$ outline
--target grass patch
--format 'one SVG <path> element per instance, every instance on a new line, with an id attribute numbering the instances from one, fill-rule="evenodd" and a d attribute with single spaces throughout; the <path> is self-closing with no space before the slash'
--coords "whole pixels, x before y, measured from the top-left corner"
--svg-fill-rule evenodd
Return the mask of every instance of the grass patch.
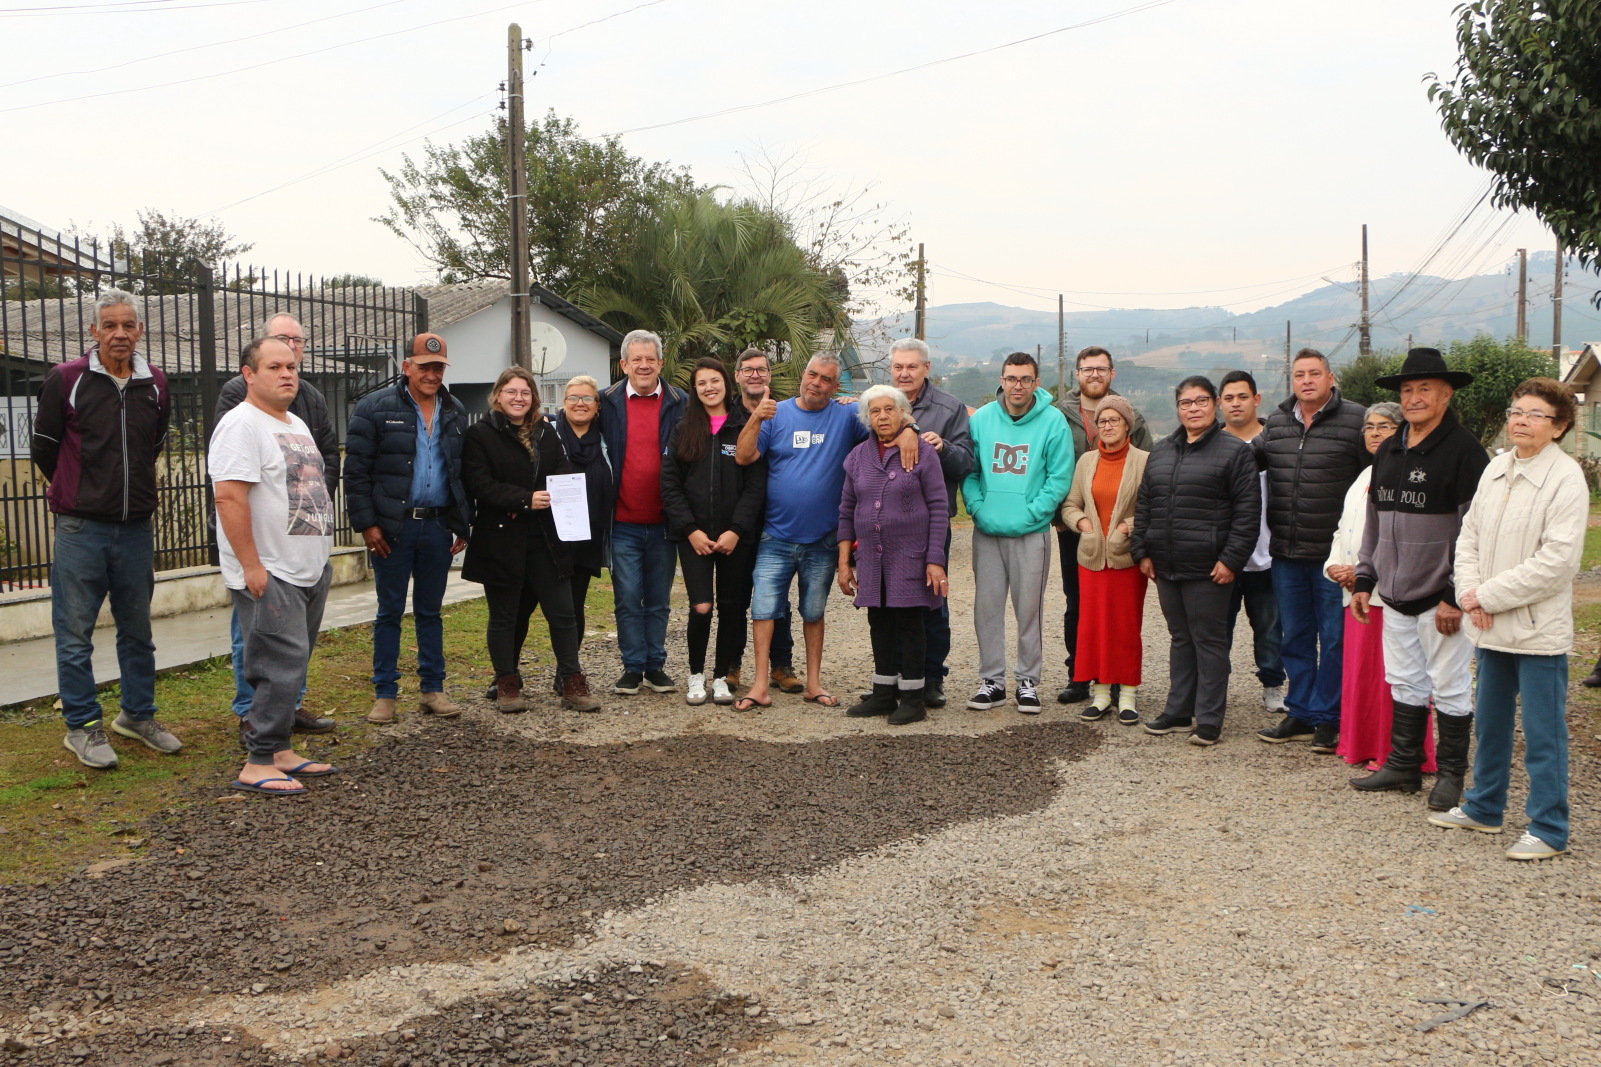
<path id="1" fill-rule="evenodd" d="M 64 726 L 52 699 L 0 711 L 0 881 L 37 881 L 110 855 L 136 854 L 143 841 L 138 827 L 146 817 L 193 800 L 196 787 L 224 792 L 243 761 L 231 708 L 234 681 L 228 660 L 224 657 L 164 672 L 156 681 L 158 716 L 185 743 L 181 753 L 166 757 L 118 735 L 111 738 L 120 760 L 118 769 L 101 773 L 82 766 L 62 745 Z M 309 757 L 337 762 L 343 754 L 383 742 L 381 729 L 364 722 L 371 700 L 371 626 L 324 631 L 310 665 L 306 703 L 309 710 L 339 719 L 339 732 L 318 737 L 296 735 L 296 749 Z M 487 605 L 482 598 L 445 607 L 444 650 L 448 669 L 446 687 L 458 698 L 481 692 L 493 677 L 484 640 Z M 611 585 L 602 579 L 590 587 L 585 622 L 592 630 L 612 627 Z M 416 644 L 412 618 L 403 621 L 400 661 L 403 698 L 415 694 Z M 524 664 L 549 664 L 553 660 L 544 626 L 537 616 L 524 652 Z M 120 689 L 114 684 L 102 688 L 99 695 L 108 720 L 116 715 Z M 112 631 L 101 630 L 99 640 L 113 640 Z"/>
<path id="2" fill-rule="evenodd" d="M 1601 526 L 1592 526 L 1586 528 L 1584 547 L 1581 565 L 1582 570 L 1601 566 Z"/>

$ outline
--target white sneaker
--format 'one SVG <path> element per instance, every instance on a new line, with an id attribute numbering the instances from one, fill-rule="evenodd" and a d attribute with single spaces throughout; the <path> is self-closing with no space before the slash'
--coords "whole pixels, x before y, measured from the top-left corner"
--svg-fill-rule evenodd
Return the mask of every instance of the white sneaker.
<path id="1" fill-rule="evenodd" d="M 1262 705 L 1266 710 L 1274 712 L 1283 712 L 1287 710 L 1286 698 L 1286 687 L 1282 685 L 1275 687 L 1263 687 L 1262 696 Z"/>
<path id="2" fill-rule="evenodd" d="M 1429 823 L 1439 827 L 1462 829 L 1492 834 L 1501 834 L 1504 828 L 1499 825 L 1484 824 L 1466 815 L 1459 805 L 1445 812 L 1431 814 L 1426 818 Z"/>
<path id="3" fill-rule="evenodd" d="M 1509 859 L 1526 861 L 1546 859 L 1567 853 L 1567 849 L 1558 849 L 1541 839 L 1530 833 L 1525 833 L 1505 854 Z"/>
<path id="4" fill-rule="evenodd" d="M 688 680 L 686 703 L 692 706 L 704 705 L 707 699 L 707 693 L 704 674 L 692 674 Z"/>
<path id="5" fill-rule="evenodd" d="M 734 701 L 734 697 L 725 677 L 718 677 L 713 680 L 712 693 L 712 700 L 715 705 L 731 705 Z"/>

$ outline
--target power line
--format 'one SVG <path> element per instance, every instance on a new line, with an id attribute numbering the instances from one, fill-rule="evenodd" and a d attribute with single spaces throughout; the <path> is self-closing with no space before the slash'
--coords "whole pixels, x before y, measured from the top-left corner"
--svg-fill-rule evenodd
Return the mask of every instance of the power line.
<path id="1" fill-rule="evenodd" d="M 1014 47 L 1063 33 L 1086 28 L 1173 3 L 1178 0 L 1147 0 L 1142 3 L 1101 16 L 989 47 L 929 61 L 900 69 L 803 91 L 759 102 L 730 107 L 673 120 L 625 129 L 604 136 L 618 136 L 660 129 L 757 109 L 842 89 L 854 87 Z"/>
<path id="2" fill-rule="evenodd" d="M 121 0 L 121 2 L 110 2 L 79 5 L 61 5 L 24 8 L 12 8 L 0 9 L 0 17 L 30 17 L 84 14 L 107 15 L 152 13 L 157 14 L 216 7 L 233 7 L 268 2 L 273 0 L 203 0 L 197 3 L 187 3 L 180 6 L 159 6 L 178 2 L 178 0 Z"/>

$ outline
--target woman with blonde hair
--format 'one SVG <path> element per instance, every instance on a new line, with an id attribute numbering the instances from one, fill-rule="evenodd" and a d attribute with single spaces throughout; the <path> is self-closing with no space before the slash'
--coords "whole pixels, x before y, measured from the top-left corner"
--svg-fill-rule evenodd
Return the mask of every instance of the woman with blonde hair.
<path id="1" fill-rule="evenodd" d="M 495 675 L 497 707 L 506 714 L 527 710 L 519 664 L 533 610 L 542 606 L 557 664 L 557 678 L 564 706 L 579 711 L 599 711 L 579 664 L 579 636 L 570 587 L 572 564 L 566 545 L 557 537 L 545 481 L 550 475 L 571 473 L 571 466 L 554 427 L 539 417 L 538 387 L 530 371 L 515 366 L 501 373 L 490 394 L 490 412 L 463 437 L 462 478 L 475 507 L 475 518 L 462 571 L 463 578 L 484 584 L 489 611 L 486 639 Z"/>
<path id="2" fill-rule="evenodd" d="M 1137 725 L 1136 692 L 1141 680 L 1143 610 L 1148 581 L 1131 555 L 1133 522 L 1138 492 L 1149 454 L 1129 443 L 1136 416 L 1127 399 L 1110 393 L 1098 405 L 1094 423 L 1094 448 L 1079 458 L 1061 516 L 1068 529 L 1079 534 L 1078 556 L 1079 620 L 1073 682 L 1093 682 L 1091 703 L 1079 714 L 1082 721 L 1098 721 L 1111 710 L 1113 685 L 1118 686 L 1119 723 Z"/>

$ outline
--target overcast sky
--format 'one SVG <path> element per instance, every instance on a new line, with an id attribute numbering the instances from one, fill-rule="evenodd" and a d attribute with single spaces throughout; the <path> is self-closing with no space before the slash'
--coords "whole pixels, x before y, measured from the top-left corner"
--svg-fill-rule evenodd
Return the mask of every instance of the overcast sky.
<path id="1" fill-rule="evenodd" d="M 847 189 L 868 184 L 929 248 L 931 303 L 985 300 L 1050 309 L 1060 288 L 1073 307 L 1222 305 L 1245 311 L 1354 273 L 1361 223 L 1369 223 L 1373 273 L 1411 271 L 1485 185 L 1485 175 L 1462 160 L 1441 133 L 1421 76 L 1454 65 L 1453 0 L 1345 0 L 1331 5 L 1262 0 L 1078 0 L 959 3 L 946 0 L 818 0 L 783 6 L 711 0 L 551 0 L 505 5 L 486 0 L 114 0 L 0 0 L 0 125 L 7 163 L 0 171 L 0 203 L 53 227 L 130 224 L 141 207 L 214 217 L 255 247 L 249 258 L 270 268 L 376 274 L 393 285 L 431 280 L 425 260 L 369 218 L 386 210 L 387 187 L 377 170 L 421 149 L 423 134 L 445 142 L 488 127 L 506 67 L 506 24 L 515 20 L 534 41 L 528 110 L 573 116 L 587 135 L 626 131 L 626 147 L 647 159 L 686 164 L 702 182 L 738 182 L 741 153 L 799 154 L 817 176 Z M 1552 238 L 1533 218 L 1493 219 L 1484 211 L 1435 265 L 1457 275 L 1498 267 L 1516 247 L 1549 248 Z M 698 121 L 641 129 L 1003 45 L 1122 11 L 1112 20 L 883 79 Z"/>

